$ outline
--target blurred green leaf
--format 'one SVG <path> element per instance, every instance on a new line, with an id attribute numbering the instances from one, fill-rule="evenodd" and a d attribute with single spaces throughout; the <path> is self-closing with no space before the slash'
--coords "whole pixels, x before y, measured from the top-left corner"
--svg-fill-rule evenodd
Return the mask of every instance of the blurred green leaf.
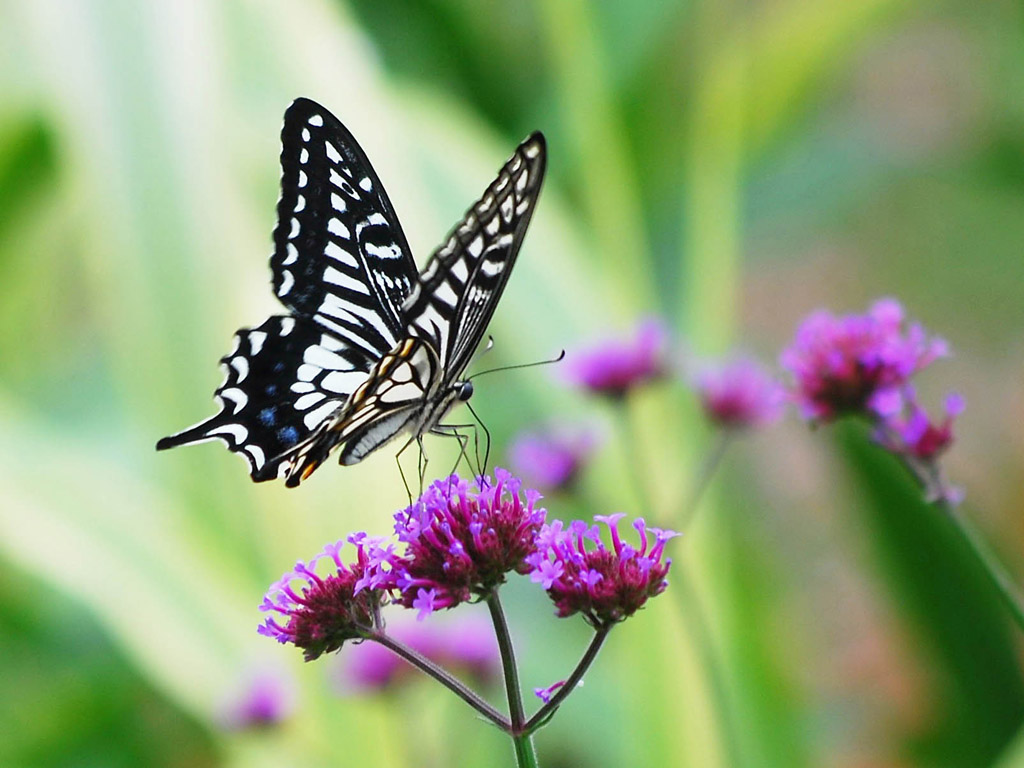
<path id="1" fill-rule="evenodd" d="M 839 424 L 837 440 L 864 495 L 853 510 L 868 529 L 876 560 L 902 616 L 927 652 L 931 721 L 922 733 L 919 754 L 925 765 L 962 766 L 988 765 L 1007 744 L 1024 721 L 1024 685 L 1018 653 L 1005 612 L 980 567 L 951 521 L 936 508 L 923 502 L 921 494 L 893 457 L 869 441 L 861 425 Z"/>

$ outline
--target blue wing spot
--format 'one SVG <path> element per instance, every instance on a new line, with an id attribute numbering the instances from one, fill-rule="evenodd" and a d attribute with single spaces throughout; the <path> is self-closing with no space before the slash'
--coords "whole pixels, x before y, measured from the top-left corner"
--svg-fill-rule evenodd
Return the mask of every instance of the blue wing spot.
<path id="1" fill-rule="evenodd" d="M 273 373 L 278 374 L 282 374 L 285 370 L 285 364 L 282 362 L 276 362 L 273 367 Z"/>
<path id="2" fill-rule="evenodd" d="M 291 446 L 298 442 L 299 434 L 297 429 L 291 425 L 278 430 L 277 435 L 282 444 L 286 446 Z"/>
<path id="3" fill-rule="evenodd" d="M 260 423 L 267 427 L 271 427 L 274 426 L 276 419 L 276 406 L 264 407 L 259 413 L 258 416 Z"/>
<path id="4" fill-rule="evenodd" d="M 278 391 L 278 386 L 275 384 L 270 384 L 265 387 L 265 394 L 269 397 L 273 397 L 277 395 Z"/>

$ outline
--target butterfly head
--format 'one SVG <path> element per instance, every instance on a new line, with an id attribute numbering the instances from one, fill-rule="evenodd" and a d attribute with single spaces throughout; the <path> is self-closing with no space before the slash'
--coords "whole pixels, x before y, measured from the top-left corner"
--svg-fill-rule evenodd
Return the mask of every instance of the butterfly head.
<path id="1" fill-rule="evenodd" d="M 472 396 L 474 392 L 474 388 L 472 382 L 466 379 L 465 381 L 457 382 L 453 385 L 456 395 L 456 399 L 462 402 L 468 401 Z"/>

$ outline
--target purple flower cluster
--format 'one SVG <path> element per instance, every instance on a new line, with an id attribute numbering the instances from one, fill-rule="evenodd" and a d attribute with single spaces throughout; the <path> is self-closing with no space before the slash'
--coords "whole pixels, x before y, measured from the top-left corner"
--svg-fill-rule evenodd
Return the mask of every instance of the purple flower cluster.
<path id="1" fill-rule="evenodd" d="M 781 385 L 757 363 L 750 359 L 740 358 L 733 361 L 704 369 L 695 376 L 694 384 L 704 413 L 713 424 L 726 429 L 737 429 L 764 426 L 777 420 L 781 415 L 785 401 L 785 393 Z"/>
<path id="2" fill-rule="evenodd" d="M 221 708 L 220 720 L 224 727 L 230 730 L 257 729 L 269 728 L 287 718 L 294 708 L 295 693 L 291 679 L 279 671 L 265 668 L 251 671 L 236 691 L 226 700 Z"/>
<path id="3" fill-rule="evenodd" d="M 306 565 L 301 560 L 268 590 L 260 607 L 261 611 L 271 614 L 258 629 L 259 633 L 276 639 L 282 643 L 291 643 L 302 649 L 307 661 L 341 648 L 345 641 L 367 638 L 378 625 L 379 608 L 385 603 L 392 579 L 390 564 L 394 556 L 392 546 L 382 547 L 382 541 L 358 532 L 347 539 L 356 549 L 356 561 L 350 564 L 344 563 L 339 554 L 345 542 L 340 541 L 329 545 Z M 318 575 L 317 571 L 321 564 L 328 564 L 329 573 Z"/>
<path id="4" fill-rule="evenodd" d="M 573 383 L 593 392 L 617 398 L 621 398 L 638 385 L 657 379 L 667 372 L 667 331 L 663 324 L 650 318 L 638 327 L 635 338 L 627 341 L 611 341 L 570 355 L 567 361 L 567 378 Z"/>
<path id="5" fill-rule="evenodd" d="M 619 513 L 608 516 L 595 516 L 595 521 L 606 524 L 611 532 L 612 548 L 605 547 L 597 528 L 577 519 L 564 529 L 560 520 L 543 527 L 537 539 L 537 551 L 528 557 L 531 580 L 541 584 L 555 604 L 557 615 L 563 618 L 580 612 L 594 628 L 606 626 L 629 617 L 644 605 L 648 599 L 661 593 L 667 586 L 666 577 L 671 565 L 671 559 L 663 559 L 665 543 L 678 533 L 647 527 L 641 517 L 632 524 L 641 539 L 639 549 L 621 541 L 617 524 L 624 515 Z M 648 533 L 655 535 L 653 543 L 649 540 Z"/>
<path id="6" fill-rule="evenodd" d="M 527 482 L 552 491 L 572 489 L 581 469 L 595 447 L 595 439 L 592 433 L 574 432 L 562 429 L 523 433 L 514 441 L 509 450 L 510 463 Z"/>
<path id="7" fill-rule="evenodd" d="M 906 324 L 902 306 L 892 298 L 876 301 L 867 314 L 837 317 L 826 311 L 813 312 L 799 327 L 793 345 L 782 352 L 781 363 L 794 375 L 795 396 L 802 415 L 809 420 L 827 422 L 848 414 L 867 414 L 883 418 L 900 410 L 910 377 L 939 357 L 949 354 L 947 344 L 940 338 L 929 338 L 920 324 Z"/>
<path id="8" fill-rule="evenodd" d="M 395 530 L 399 540 L 407 546 L 404 555 L 393 561 L 397 602 L 407 607 L 417 609 L 421 618 L 436 610 L 445 609 L 487 594 L 504 580 L 506 574 L 512 571 L 526 572 L 525 558 L 534 550 L 534 540 L 545 519 L 545 510 L 534 507 L 541 495 L 532 489 L 520 494 L 521 482 L 504 470 L 496 469 L 494 483 L 480 477 L 474 486 L 455 475 L 434 482 L 413 506 L 396 514 Z"/>

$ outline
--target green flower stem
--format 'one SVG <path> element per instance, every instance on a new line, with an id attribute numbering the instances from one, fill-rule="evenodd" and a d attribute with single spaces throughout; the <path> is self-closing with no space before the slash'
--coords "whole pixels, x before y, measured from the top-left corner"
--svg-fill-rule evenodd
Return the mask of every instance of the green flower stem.
<path id="1" fill-rule="evenodd" d="M 723 664 L 717 652 L 707 617 L 693 584 L 686 574 L 681 571 L 673 577 L 671 585 L 679 614 L 691 637 L 704 675 L 709 694 L 714 704 L 714 712 L 719 725 L 721 740 L 729 766 L 742 766 L 740 743 L 737 726 L 730 700 Z"/>
<path id="2" fill-rule="evenodd" d="M 376 632 L 367 639 L 382 645 L 439 682 L 476 710 L 484 717 L 506 732 L 510 731 L 511 725 L 508 719 L 467 686 L 444 669 L 413 649 L 382 632 Z"/>
<path id="3" fill-rule="evenodd" d="M 679 518 L 676 524 L 680 532 L 687 532 L 695 516 L 701 500 L 718 469 L 732 441 L 735 432 L 727 429 L 719 431 L 711 450 L 704 457 L 695 476 L 694 484 L 690 492 L 688 501 L 683 507 Z"/>
<path id="4" fill-rule="evenodd" d="M 507 730 L 512 735 L 518 768 L 537 768 L 538 764 L 530 733 L 525 729 L 526 721 L 513 645 L 505 616 L 496 587 L 486 599 L 493 623 L 501 657 L 510 715 L 510 726 Z"/>
<path id="5" fill-rule="evenodd" d="M 545 704 L 525 725 L 524 729 L 527 734 L 534 732 L 546 723 L 565 699 L 573 692 L 597 656 L 613 625 L 609 625 L 598 628 L 583 656 L 571 674 L 550 701 Z"/>

